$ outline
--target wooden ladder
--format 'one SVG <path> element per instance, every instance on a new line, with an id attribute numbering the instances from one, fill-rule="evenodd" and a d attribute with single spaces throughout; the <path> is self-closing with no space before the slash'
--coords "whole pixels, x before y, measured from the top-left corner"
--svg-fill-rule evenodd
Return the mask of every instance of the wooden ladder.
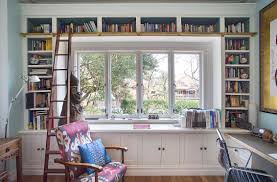
<path id="1" fill-rule="evenodd" d="M 44 171 L 43 178 L 43 182 L 47 182 L 47 178 L 49 174 L 61 174 L 59 173 L 65 174 L 65 169 L 49 169 L 49 159 L 50 155 L 57 155 L 61 152 L 50 149 L 51 141 L 51 137 L 56 137 L 54 126 L 54 121 L 61 120 L 65 120 L 68 124 L 70 120 L 70 76 L 71 72 L 70 69 L 71 41 L 72 35 L 71 31 L 69 31 L 67 39 L 61 39 L 61 34 L 59 33 L 57 34 L 55 47 L 54 60 L 52 66 L 52 75 L 51 86 L 50 99 L 50 103 L 47 120 L 47 132 L 45 152 Z M 67 105 L 65 114 L 63 115 L 57 113 L 57 103 L 66 103 Z M 66 91 L 64 100 L 57 100 L 57 94 L 58 88 L 62 88 Z M 59 53 L 60 42 L 67 43 L 67 53 Z M 65 83 L 59 83 L 57 79 L 57 73 L 64 72 L 65 76 Z M 59 68 L 57 62 L 59 57 L 64 57 L 65 64 L 63 68 Z"/>

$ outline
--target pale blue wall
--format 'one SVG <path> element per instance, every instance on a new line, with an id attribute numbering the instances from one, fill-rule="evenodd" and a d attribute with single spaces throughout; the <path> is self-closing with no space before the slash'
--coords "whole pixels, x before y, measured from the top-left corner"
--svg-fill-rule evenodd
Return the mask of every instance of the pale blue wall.
<path id="1" fill-rule="evenodd" d="M 9 75 L 9 86 L 8 84 L 9 92 L 9 100 L 15 95 L 22 85 L 21 77 L 23 73 L 22 59 L 21 52 L 21 38 L 19 34 L 20 32 L 20 10 L 19 5 L 17 0 L 8 0 L 8 53 Z M 15 104 L 12 110 L 10 119 L 10 123 L 9 128 L 10 136 L 15 136 L 19 130 L 23 129 L 24 122 L 23 118 L 23 94 L 21 94 Z"/>
<path id="2" fill-rule="evenodd" d="M 258 124 L 260 128 L 261 127 L 267 128 L 273 130 L 274 133 L 277 133 L 277 114 L 273 114 L 261 112 L 259 112 Z M 259 88 L 260 84 L 259 79 L 259 39 L 257 38 L 255 43 L 256 43 L 257 47 L 256 45 L 257 50 L 255 51 L 257 52 L 256 59 L 257 57 L 255 67 L 257 68 L 255 72 L 256 80 L 258 80 L 258 83 L 254 85 L 256 85 L 256 92 L 259 93 Z M 256 18 L 258 22 L 259 20 L 259 11 L 265 7 L 267 5 L 273 1 L 274 0 L 258 0 L 256 6 Z M 259 103 L 259 94 L 257 94 L 256 97 L 256 102 Z M 257 21 L 257 28 L 256 26 L 258 32 L 259 30 L 259 24 Z"/>

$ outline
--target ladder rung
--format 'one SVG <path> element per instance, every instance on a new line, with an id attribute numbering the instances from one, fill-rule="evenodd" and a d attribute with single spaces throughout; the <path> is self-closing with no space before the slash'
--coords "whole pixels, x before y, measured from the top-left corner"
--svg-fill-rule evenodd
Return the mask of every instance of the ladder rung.
<path id="1" fill-rule="evenodd" d="M 65 173 L 65 169 L 49 169 L 45 170 L 45 173 L 54 173 L 52 174 L 61 173 Z"/>
<path id="2" fill-rule="evenodd" d="M 69 54 L 55 54 L 55 56 L 69 56 Z"/>
<path id="3" fill-rule="evenodd" d="M 52 100 L 49 102 L 67 102 L 67 100 Z"/>
<path id="4" fill-rule="evenodd" d="M 56 154 L 60 154 L 60 151 L 46 151 L 46 154 L 52 155 Z"/>
<path id="5" fill-rule="evenodd" d="M 58 41 L 63 42 L 69 42 L 69 40 L 63 39 L 62 40 L 58 40 Z"/>
<path id="6" fill-rule="evenodd" d="M 51 117 L 48 117 L 48 119 L 66 119 L 68 117 L 66 116 L 55 116 Z"/>
<path id="7" fill-rule="evenodd" d="M 50 132 L 49 131 L 48 136 L 56 136 L 56 133 L 54 132 Z"/>
<path id="8" fill-rule="evenodd" d="M 67 86 L 67 84 L 52 84 L 53 87 L 62 86 Z"/>
<path id="9" fill-rule="evenodd" d="M 53 71 L 65 71 L 69 70 L 64 68 L 62 69 L 53 69 Z"/>

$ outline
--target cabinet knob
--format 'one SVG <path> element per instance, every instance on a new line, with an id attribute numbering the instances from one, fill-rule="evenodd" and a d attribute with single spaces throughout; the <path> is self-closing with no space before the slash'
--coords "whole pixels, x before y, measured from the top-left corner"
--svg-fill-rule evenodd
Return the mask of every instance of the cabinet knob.
<path id="1" fill-rule="evenodd" d="M 165 149 L 166 148 L 162 148 L 163 152 Z"/>
<path id="2" fill-rule="evenodd" d="M 204 146 L 204 150 L 207 150 L 206 146 L 205 148 Z"/>
<path id="3" fill-rule="evenodd" d="M 161 150 L 160 146 L 158 149 L 159 150 Z"/>
<path id="4" fill-rule="evenodd" d="M 238 152 L 238 150 L 236 149 L 233 150 L 236 152 Z"/>
<path id="5" fill-rule="evenodd" d="M 37 148 L 37 151 L 40 151 L 40 148 Z"/>
<path id="6" fill-rule="evenodd" d="M 41 148 L 41 150 L 44 150 L 44 148 Z"/>
<path id="7" fill-rule="evenodd" d="M 200 150 L 203 150 L 202 146 L 201 148 L 200 146 Z"/>

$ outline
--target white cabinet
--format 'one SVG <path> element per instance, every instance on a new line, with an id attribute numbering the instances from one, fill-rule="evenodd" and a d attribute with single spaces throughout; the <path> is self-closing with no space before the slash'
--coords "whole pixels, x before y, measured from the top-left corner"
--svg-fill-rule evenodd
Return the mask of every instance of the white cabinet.
<path id="1" fill-rule="evenodd" d="M 179 161 L 179 135 L 171 134 L 158 135 L 156 134 L 152 134 L 150 135 L 143 135 L 143 155 L 142 153 L 143 159 L 143 165 L 161 165 L 165 166 L 170 165 L 178 165 Z"/>
<path id="2" fill-rule="evenodd" d="M 127 147 L 128 149 L 128 150 L 124 155 L 125 159 L 125 163 L 130 166 L 135 166 L 141 164 L 139 158 L 139 154 L 142 148 L 142 137 L 141 135 L 129 134 L 125 134 L 121 135 L 121 146 Z"/>
<path id="3" fill-rule="evenodd" d="M 216 134 L 185 134 L 183 137 L 182 142 L 184 142 L 183 146 L 184 148 L 182 151 L 184 152 L 181 164 L 187 167 L 193 167 L 198 168 L 206 166 L 213 167 L 217 167 L 219 166 L 217 160 L 218 150 L 216 146 L 216 138 L 217 140 Z"/>

